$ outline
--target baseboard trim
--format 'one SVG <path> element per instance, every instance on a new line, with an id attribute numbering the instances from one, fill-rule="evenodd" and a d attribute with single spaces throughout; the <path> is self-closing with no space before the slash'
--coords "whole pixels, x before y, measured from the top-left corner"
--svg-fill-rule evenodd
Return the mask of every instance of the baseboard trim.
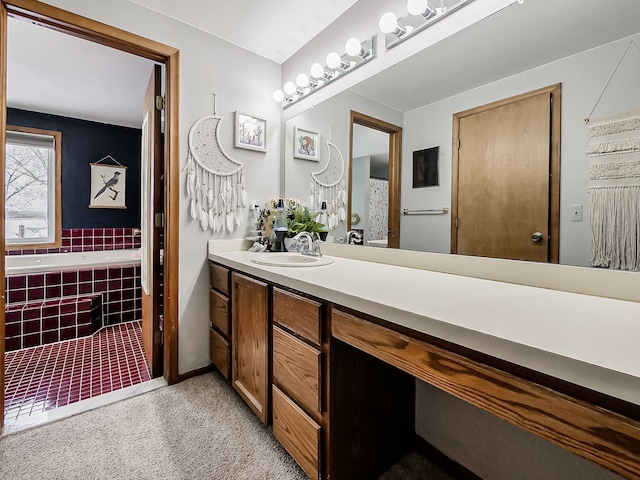
<path id="1" fill-rule="evenodd" d="M 211 372 L 215 370 L 215 368 L 213 364 L 207 366 L 187 372 L 178 375 L 178 381 L 180 382 L 186 380 L 190 378 Z"/>
<path id="2" fill-rule="evenodd" d="M 482 478 L 454 460 L 449 457 L 422 437 L 416 435 L 415 447 L 415 451 L 451 474 L 459 480 L 483 480 Z"/>

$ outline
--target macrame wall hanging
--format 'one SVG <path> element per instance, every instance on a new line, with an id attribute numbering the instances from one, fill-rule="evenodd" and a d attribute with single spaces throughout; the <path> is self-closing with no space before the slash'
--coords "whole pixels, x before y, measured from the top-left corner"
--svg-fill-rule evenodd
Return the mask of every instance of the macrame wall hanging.
<path id="1" fill-rule="evenodd" d="M 209 229 L 215 232 L 232 232 L 241 225 L 244 217 L 243 210 L 247 204 L 247 196 L 243 172 L 243 164 L 231 158 L 225 151 L 219 141 L 220 136 L 219 131 L 222 118 L 217 116 L 214 96 L 214 115 L 198 119 L 190 129 L 188 140 L 189 151 L 185 168 L 187 172 L 187 192 L 190 198 L 190 215 L 193 220 L 197 220 L 205 231 Z"/>
<path id="2" fill-rule="evenodd" d="M 588 187 L 591 234 L 591 249 L 590 262 L 592 266 L 625 270 L 640 271 L 640 110 L 621 112 L 595 118 L 590 118 L 622 63 L 632 47 L 640 51 L 637 44 L 632 41 L 628 45 L 613 71 L 585 122 L 589 124 L 588 131 L 589 136 L 587 153 L 589 157 L 588 178 Z"/>
<path id="3" fill-rule="evenodd" d="M 330 229 L 334 229 L 342 222 L 346 221 L 346 206 L 347 198 L 346 187 L 344 179 L 344 160 L 342 154 L 336 145 L 329 141 L 325 141 L 328 152 L 328 161 L 324 168 L 318 172 L 311 173 L 309 206 L 311 210 L 320 211 L 318 221 L 326 226 Z M 326 211 L 322 209 L 323 202 L 326 202 Z"/>

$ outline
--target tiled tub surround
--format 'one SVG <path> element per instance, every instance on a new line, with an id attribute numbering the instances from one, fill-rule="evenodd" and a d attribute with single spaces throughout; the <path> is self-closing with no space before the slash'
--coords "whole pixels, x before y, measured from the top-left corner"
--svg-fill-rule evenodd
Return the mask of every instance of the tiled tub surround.
<path id="1" fill-rule="evenodd" d="M 10 351 L 89 335 L 104 326 L 134 320 L 141 319 L 141 289 L 139 260 L 128 259 L 125 264 L 76 268 L 69 267 L 64 271 L 58 270 L 23 274 L 7 275 L 6 299 L 7 297 L 5 348 Z"/>
<path id="2" fill-rule="evenodd" d="M 59 248 L 48 248 L 16 250 L 7 250 L 6 255 L 44 254 L 51 253 L 63 253 L 131 249 L 141 248 L 141 239 L 138 228 L 87 228 L 85 229 L 62 229 L 61 233 L 62 241 L 62 246 Z"/>

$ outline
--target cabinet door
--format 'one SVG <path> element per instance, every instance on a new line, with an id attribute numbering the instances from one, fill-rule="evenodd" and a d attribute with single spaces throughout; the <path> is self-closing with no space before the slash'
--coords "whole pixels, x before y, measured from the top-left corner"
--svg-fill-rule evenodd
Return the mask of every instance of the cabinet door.
<path id="1" fill-rule="evenodd" d="M 267 424 L 268 402 L 268 341 L 269 337 L 268 322 L 268 288 L 267 284 L 233 272 L 232 278 L 232 384 L 234 388 L 253 410 L 263 423 Z"/>

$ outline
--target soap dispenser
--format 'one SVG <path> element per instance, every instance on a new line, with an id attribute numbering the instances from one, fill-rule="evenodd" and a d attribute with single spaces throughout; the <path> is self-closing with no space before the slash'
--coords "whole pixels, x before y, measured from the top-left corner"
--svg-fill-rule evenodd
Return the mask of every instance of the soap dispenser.
<path id="1" fill-rule="evenodd" d="M 280 197 L 277 207 L 275 215 L 274 227 L 273 229 L 275 233 L 276 238 L 271 248 L 271 251 L 276 252 L 282 252 L 286 251 L 284 244 L 284 239 L 288 230 L 287 218 L 286 218 L 284 206 L 284 200 Z"/>

